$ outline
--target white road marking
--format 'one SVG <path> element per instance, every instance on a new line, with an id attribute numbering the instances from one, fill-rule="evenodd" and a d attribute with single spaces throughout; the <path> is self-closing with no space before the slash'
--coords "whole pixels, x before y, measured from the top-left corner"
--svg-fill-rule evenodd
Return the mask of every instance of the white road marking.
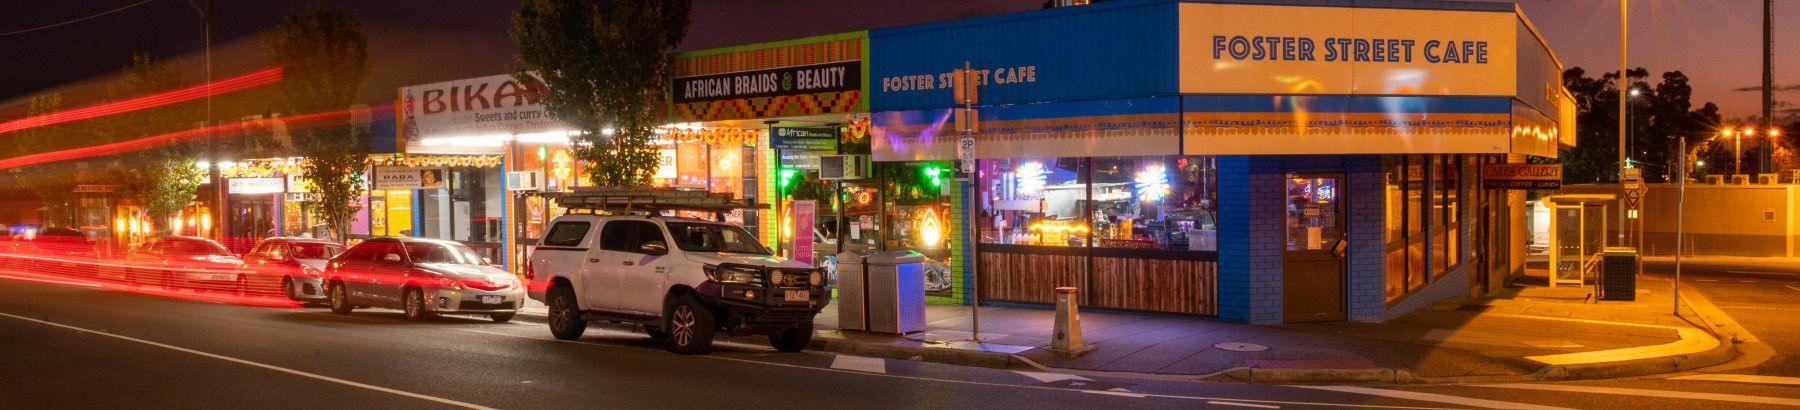
<path id="1" fill-rule="evenodd" d="M 267 364 L 207 352 L 111 333 L 99 330 L 89 329 L 4 313 L 0 313 L 1 316 L 114 338 L 215 359 L 241 364 L 339 384 L 429 401 L 470 409 L 493 410 L 493 408 L 455 400 L 383 387 Z"/>
<path id="2" fill-rule="evenodd" d="M 845 355 L 835 355 L 831 368 L 885 374 L 886 372 L 885 359 Z"/>
<path id="3" fill-rule="evenodd" d="M 929 377 L 875 373 L 753 360 L 712 355 L 691 357 L 751 364 L 876 377 L 892 378 L 926 382 L 995 387 L 1001 387 L 1064 392 L 1078 391 L 1083 392 L 1095 392 L 1091 390 L 1080 390 L 1045 386 L 1025 385 L 928 378 Z M 1190 396 L 1137 393 L 1145 397 L 1211 401 L 1222 401 L 1330 407 L 1396 409 L 1441 410 L 1445 408 L 1431 407 L 1376 405 L 1349 403 L 1309 402 Z M 552 338 L 527 336 L 494 332 L 460 329 L 467 332 L 534 340 L 560 342 L 593 346 L 621 348 L 634 348 L 629 346 L 574 340 L 561 340 Z"/>
<path id="4" fill-rule="evenodd" d="M 1066 380 L 1093 380 L 1088 378 L 1076 375 L 1060 373 L 1037 372 L 1027 371 L 1021 371 L 1015 370 L 1014 373 L 1023 375 L 1044 383 L 1054 382 Z"/>
<path id="5" fill-rule="evenodd" d="M 1412 400 L 1445 403 L 1456 405 L 1480 408 L 1542 410 L 1563 408 L 1530 404 L 1499 401 L 1429 393 L 1350 386 L 1290 386 L 1292 387 L 1331 391 Z"/>
<path id="6" fill-rule="evenodd" d="M 1706 381 L 1729 382 L 1800 386 L 1800 378 L 1792 377 L 1765 376 L 1757 375 L 1723 374 L 1703 374 L 1699 375 L 1686 376 L 1670 378 L 1670 380 L 1685 380 Z"/>
<path id="7" fill-rule="evenodd" d="M 1221 401 L 1207 401 L 1206 404 L 1213 405 L 1247 407 L 1258 408 L 1279 409 L 1279 406 L 1266 405 Z"/>
<path id="8" fill-rule="evenodd" d="M 1087 393 L 1115 396 L 1137 398 L 1144 398 L 1149 396 L 1145 394 L 1123 392 L 1105 391 L 1097 390 L 1078 390 Z"/>
<path id="9" fill-rule="evenodd" d="M 1800 406 L 1800 399 L 1795 399 L 1728 394 L 1617 388 L 1571 385 L 1524 384 L 1473 384 L 1468 386 L 1535 390 L 1579 393 L 1625 395 L 1629 396 L 1718 401 L 1795 406 Z"/>
<path id="10" fill-rule="evenodd" d="M 1792 285 L 1783 285 L 1791 290 L 1800 291 L 1800 287 L 1796 287 Z"/>

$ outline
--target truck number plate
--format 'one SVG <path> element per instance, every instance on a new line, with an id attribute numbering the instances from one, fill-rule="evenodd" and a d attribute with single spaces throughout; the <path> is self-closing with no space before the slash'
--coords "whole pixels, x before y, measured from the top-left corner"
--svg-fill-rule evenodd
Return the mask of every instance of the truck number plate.
<path id="1" fill-rule="evenodd" d="M 485 304 L 491 305 L 500 304 L 502 301 L 502 297 L 497 295 L 481 295 L 479 297 L 480 303 Z"/>
<path id="2" fill-rule="evenodd" d="M 810 291 L 806 290 L 784 290 L 784 301 L 791 302 L 804 302 L 810 300 Z"/>

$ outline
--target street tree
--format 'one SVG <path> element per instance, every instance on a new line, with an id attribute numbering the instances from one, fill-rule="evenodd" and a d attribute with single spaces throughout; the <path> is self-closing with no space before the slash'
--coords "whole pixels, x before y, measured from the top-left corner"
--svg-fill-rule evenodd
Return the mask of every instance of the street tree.
<path id="1" fill-rule="evenodd" d="M 284 78 L 278 85 L 281 97 L 277 104 L 283 112 L 290 114 L 322 113 L 349 109 L 355 101 L 358 90 L 368 76 L 370 65 L 367 56 L 367 42 L 357 18 L 343 11 L 316 4 L 284 17 L 277 28 L 265 34 L 262 40 L 263 58 L 268 65 L 284 67 Z M 327 125 L 290 128 L 294 148 L 304 160 L 303 173 L 312 182 L 317 199 L 308 203 L 331 229 L 333 237 L 342 240 L 351 219 L 360 206 L 356 201 L 362 194 L 364 172 L 369 163 L 366 135 L 353 135 L 349 124 L 332 123 Z"/>
<path id="2" fill-rule="evenodd" d="M 117 160 L 131 165 L 118 168 L 115 175 L 125 183 L 121 193 L 134 197 L 156 224 L 168 229 L 167 222 L 196 199 L 199 186 L 206 178 L 206 170 L 196 165 L 200 152 L 199 142 L 191 139 L 126 154 Z M 192 102 L 129 112 L 108 118 L 98 124 L 101 131 L 115 141 L 129 140 L 197 126 L 201 117 L 198 106 Z M 192 81 L 181 69 L 180 61 L 158 59 L 144 53 L 135 54 L 131 64 L 125 67 L 119 79 L 108 86 L 109 97 L 114 100 L 133 98 L 191 85 Z"/>
<path id="3" fill-rule="evenodd" d="M 1676 153 L 1677 138 L 1687 139 L 1690 153 L 1706 153 L 1715 146 L 1708 144 L 1719 123 L 1718 107 L 1708 102 L 1695 110 L 1691 100 L 1692 90 L 1688 77 L 1680 71 L 1664 72 L 1654 87 L 1643 80 L 1650 77 L 1648 70 L 1640 67 L 1626 72 L 1627 85 L 1640 91 L 1628 101 L 1628 136 L 1632 166 L 1644 169 L 1642 176 L 1649 182 L 1662 182 L 1671 179 L 1686 153 Z M 1577 146 L 1561 153 L 1558 161 L 1564 165 L 1564 182 L 1574 183 L 1617 182 L 1618 150 L 1618 72 L 1603 73 L 1599 78 L 1588 77 L 1583 69 L 1576 67 L 1563 72 L 1563 83 L 1574 98 L 1577 110 Z"/>
<path id="4" fill-rule="evenodd" d="M 533 91 L 542 93 L 548 114 L 576 129 L 570 141 L 577 157 L 586 162 L 590 180 L 596 185 L 646 185 L 657 168 L 658 152 L 652 141 L 665 106 L 666 88 L 672 75 L 673 50 L 687 34 L 692 0 L 527 0 L 515 15 L 510 35 L 521 50 L 511 74 L 523 84 L 534 84 Z"/>

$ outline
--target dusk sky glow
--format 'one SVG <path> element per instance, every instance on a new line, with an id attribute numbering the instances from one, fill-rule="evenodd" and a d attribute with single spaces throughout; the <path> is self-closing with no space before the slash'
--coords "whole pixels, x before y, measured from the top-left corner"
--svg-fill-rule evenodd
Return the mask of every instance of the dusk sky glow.
<path id="1" fill-rule="evenodd" d="M 1668 70 L 1683 70 L 1693 82 L 1696 102 L 1716 102 L 1728 118 L 1756 115 L 1759 110 L 1761 2 L 1750 0 L 1634 0 L 1631 4 L 1631 66 L 1648 68 L 1655 77 Z M 69 25 L 22 34 L 0 36 L 0 54 L 37 56 L 13 62 L 0 75 L 0 105 L 14 105 L 35 92 L 111 78 L 139 50 L 162 56 L 180 56 L 197 68 L 200 48 L 199 14 L 185 1 L 157 0 L 117 13 Z M 505 31 L 517 1 L 484 2 L 456 7 L 425 6 L 423 2 L 334 2 L 361 16 L 369 33 L 374 70 L 364 92 L 368 99 L 378 99 L 399 86 L 494 74 L 507 70 L 515 50 Z M 774 2 L 721 0 L 696 0 L 690 34 L 681 49 L 690 50 L 1035 9 L 1042 0 L 986 0 L 910 2 L 851 0 L 793 0 Z M 1618 2 L 1598 0 L 1518 0 L 1520 5 L 1566 67 L 1582 67 L 1592 75 L 1617 69 Z M 262 68 L 255 47 L 258 32 L 274 25 L 280 13 L 305 5 L 305 1 L 249 0 L 219 2 L 219 75 L 227 76 Z M 1800 25 L 1780 23 L 1782 16 L 1800 10 L 1800 1 L 1776 1 L 1775 56 L 1778 109 L 1800 114 L 1800 77 L 1784 71 L 1800 53 Z M 136 2 L 126 0 L 45 3 L 26 12 L 0 16 L 0 33 L 67 21 Z M 0 117 L 14 117 L 8 109 Z"/>

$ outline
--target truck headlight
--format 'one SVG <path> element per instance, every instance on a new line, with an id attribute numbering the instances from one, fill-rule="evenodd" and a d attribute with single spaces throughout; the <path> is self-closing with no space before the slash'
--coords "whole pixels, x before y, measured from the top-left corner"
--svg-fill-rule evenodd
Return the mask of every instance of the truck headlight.
<path id="1" fill-rule="evenodd" d="M 809 281 L 812 286 L 819 286 L 823 284 L 823 275 L 819 270 L 814 270 L 809 276 Z"/>
<path id="2" fill-rule="evenodd" d="M 785 277 L 784 273 L 779 270 L 771 270 L 771 282 L 777 286 L 782 286 L 786 284 Z"/>
<path id="3" fill-rule="evenodd" d="M 739 269 L 732 269 L 724 268 L 714 265 L 705 265 L 702 270 L 713 280 L 724 283 L 730 283 L 756 285 L 760 284 L 756 272 Z"/>

